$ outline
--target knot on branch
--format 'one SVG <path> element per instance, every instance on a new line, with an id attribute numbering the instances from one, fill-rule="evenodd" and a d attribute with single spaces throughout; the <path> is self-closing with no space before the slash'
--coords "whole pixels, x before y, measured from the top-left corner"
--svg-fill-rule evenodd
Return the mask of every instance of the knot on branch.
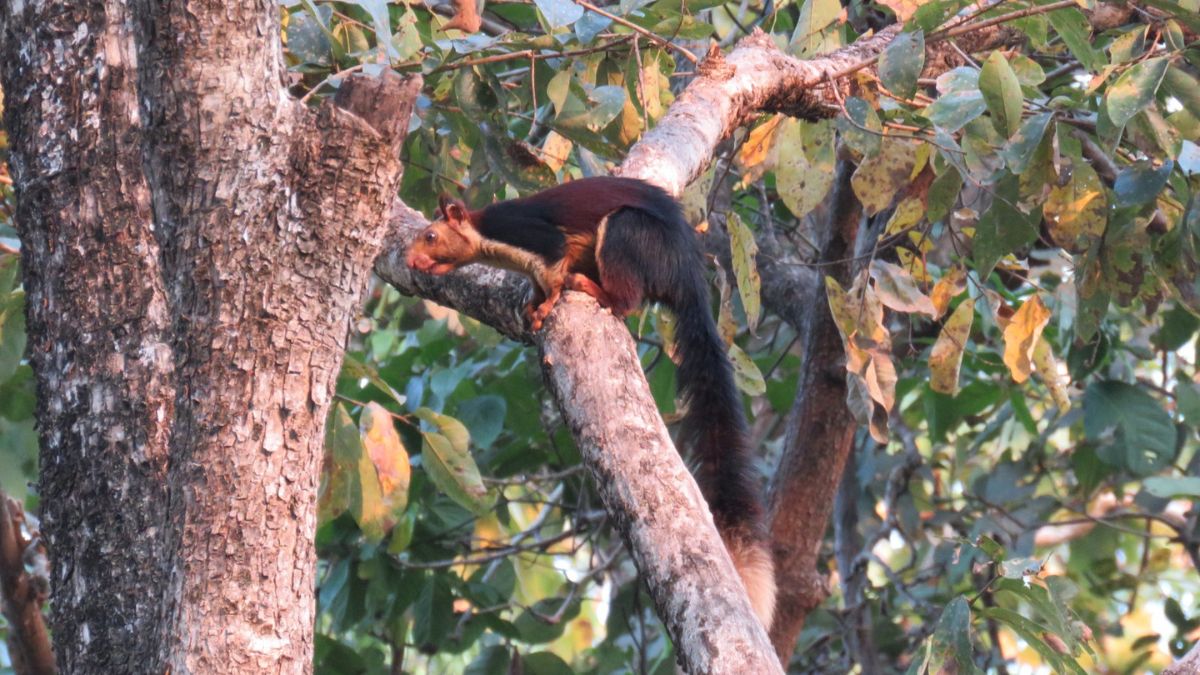
<path id="1" fill-rule="evenodd" d="M 794 118 L 811 121 L 833 117 L 836 113 L 837 109 L 827 105 L 823 101 L 819 93 L 821 89 L 817 89 L 794 87 L 796 88 L 782 88 L 774 92 L 763 103 L 761 107 L 762 112 L 780 113 Z"/>
<path id="2" fill-rule="evenodd" d="M 710 46 L 708 51 L 704 59 L 699 65 L 697 69 L 697 75 L 716 81 L 724 81 L 732 78 L 735 72 L 735 68 L 726 62 L 718 44 L 714 42 Z"/>
<path id="3" fill-rule="evenodd" d="M 761 28 L 756 26 L 751 33 L 739 41 L 736 46 L 737 49 L 748 48 L 752 47 L 770 49 L 778 51 L 776 45 L 770 35 L 764 32 Z"/>
<path id="4" fill-rule="evenodd" d="M 379 133 L 387 143 L 398 146 L 405 137 L 417 95 L 423 83 L 421 75 L 402 77 L 389 69 L 384 71 L 378 78 L 356 73 L 341 84 L 334 99 L 336 106 L 360 118 Z"/>

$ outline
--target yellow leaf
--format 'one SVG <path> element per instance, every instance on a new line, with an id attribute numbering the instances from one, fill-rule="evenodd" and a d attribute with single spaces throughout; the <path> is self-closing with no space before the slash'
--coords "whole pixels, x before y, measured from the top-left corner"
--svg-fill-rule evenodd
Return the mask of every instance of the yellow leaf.
<path id="1" fill-rule="evenodd" d="M 911 184 L 917 156 L 916 147 L 913 142 L 891 136 L 884 136 L 879 153 L 862 161 L 851 178 L 852 188 L 868 214 L 872 215 L 888 207 L 899 190 Z"/>
<path id="2" fill-rule="evenodd" d="M 1019 383 L 1026 381 L 1032 372 L 1033 365 L 1031 361 L 1042 332 L 1052 313 L 1042 304 L 1039 296 L 1035 295 L 1025 302 L 1012 317 L 1004 329 L 1005 350 L 1003 360 L 1010 371 L 1014 380 Z"/>
<path id="3" fill-rule="evenodd" d="M 891 357 L 890 335 L 883 323 L 883 305 L 875 291 L 868 283 L 868 272 L 863 270 L 848 293 L 832 278 L 826 278 L 827 296 L 832 314 L 841 334 L 846 355 L 847 385 L 847 404 L 857 421 L 868 426 L 873 437 L 881 443 L 887 443 L 887 418 L 895 403 L 896 372 Z"/>
<path id="4" fill-rule="evenodd" d="M 927 209 L 919 197 L 907 197 L 899 203 L 891 216 L 885 229 L 885 235 L 891 236 L 907 231 L 920 222 Z"/>
<path id="5" fill-rule="evenodd" d="M 932 281 L 923 258 L 915 254 L 910 250 L 906 248 L 897 248 L 896 253 L 901 265 L 920 283 L 928 283 Z"/>
<path id="6" fill-rule="evenodd" d="M 661 94 L 665 79 L 660 71 L 658 58 L 648 59 L 639 72 L 639 82 L 638 95 L 643 105 L 647 118 L 652 121 L 656 120 L 662 116 L 664 109 Z"/>
<path id="7" fill-rule="evenodd" d="M 360 422 L 362 443 L 376 471 L 380 485 L 383 503 L 388 512 L 393 515 L 399 515 L 406 506 L 411 473 L 411 468 L 408 455 L 394 426 L 391 414 L 377 403 L 371 401 L 361 413 Z"/>
<path id="8" fill-rule="evenodd" d="M 880 0 L 880 4 L 884 5 L 893 11 L 900 23 L 907 22 L 921 5 L 927 4 L 930 0 Z"/>
<path id="9" fill-rule="evenodd" d="M 1049 343 L 1044 340 L 1040 340 L 1034 350 L 1033 359 L 1040 377 L 1046 385 L 1056 405 L 1061 412 L 1070 409 L 1070 400 L 1067 388 L 1070 379 L 1062 377 L 1058 363 L 1050 347 Z"/>
<path id="10" fill-rule="evenodd" d="M 959 388 L 959 375 L 964 348 L 969 337 L 974 315 L 974 300 L 969 298 L 961 303 L 947 320 L 930 354 L 929 363 L 931 374 L 930 384 L 933 390 L 944 394 L 957 395 Z"/>
<path id="11" fill-rule="evenodd" d="M 714 180 L 715 170 L 711 167 L 707 172 L 686 187 L 680 199 L 686 221 L 690 223 L 698 223 L 706 220 L 708 216 L 707 209 L 708 196 Z"/>
<path id="12" fill-rule="evenodd" d="M 750 333 L 755 333 L 761 312 L 761 279 L 756 264 L 757 244 L 753 234 L 736 213 L 730 211 L 726 223 L 730 239 L 731 259 L 735 279 Z"/>
<path id="13" fill-rule="evenodd" d="M 774 144 L 776 133 L 784 119 L 784 115 L 774 115 L 770 119 L 751 130 L 750 134 L 740 148 L 737 154 L 738 163 L 743 173 L 744 181 L 749 183 L 760 178 L 773 162 L 767 162 Z"/>
<path id="14" fill-rule="evenodd" d="M 555 172 L 559 171 L 568 159 L 573 146 L 573 142 L 552 130 L 547 136 L 542 147 L 546 164 Z"/>
<path id="15" fill-rule="evenodd" d="M 1044 205 L 1044 220 L 1054 244 L 1074 252 L 1084 251 L 1105 232 L 1107 218 L 1107 200 L 1105 190 L 1096 172 L 1088 164 L 1075 165 L 1071 178 L 1065 185 L 1052 187 Z"/>
<path id="16" fill-rule="evenodd" d="M 937 312 L 935 318 L 942 316 L 947 310 L 952 299 L 966 290 L 966 271 L 964 267 L 956 266 L 949 269 L 935 285 L 931 293 L 930 297 Z"/>
<path id="17" fill-rule="evenodd" d="M 766 389 L 765 381 L 762 374 L 752 359 L 736 344 L 730 344 L 728 352 L 729 357 L 734 369 L 735 382 L 740 390 L 751 396 L 760 396 L 765 393 Z"/>

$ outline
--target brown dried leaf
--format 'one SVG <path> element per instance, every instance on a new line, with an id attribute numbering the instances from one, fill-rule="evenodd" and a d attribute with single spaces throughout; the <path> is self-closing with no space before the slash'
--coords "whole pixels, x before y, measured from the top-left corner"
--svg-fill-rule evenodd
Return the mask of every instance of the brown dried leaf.
<path id="1" fill-rule="evenodd" d="M 947 311 L 950 301 L 966 290 L 966 269 L 960 266 L 956 266 L 949 269 L 935 285 L 931 293 L 930 298 L 937 311 L 936 319 Z"/>
<path id="2" fill-rule="evenodd" d="M 959 388 L 959 376 L 964 348 L 969 337 L 974 315 L 975 300 L 968 298 L 961 303 L 947 320 L 930 354 L 929 363 L 931 374 L 931 387 L 934 391 L 951 395 L 957 395 Z"/>
<path id="3" fill-rule="evenodd" d="M 1010 370 L 1014 381 L 1020 383 L 1027 380 L 1033 369 L 1032 358 L 1043 329 L 1050 319 L 1051 313 L 1043 304 L 1039 296 L 1035 295 L 1021 305 L 1004 328 L 1005 350 L 1003 360 Z"/>
<path id="4" fill-rule="evenodd" d="M 883 304 L 896 311 L 907 313 L 922 313 L 934 318 L 939 314 L 932 300 L 922 292 L 913 278 L 904 268 L 881 260 L 873 260 L 870 265 L 870 272 L 875 281 L 875 290 Z"/>

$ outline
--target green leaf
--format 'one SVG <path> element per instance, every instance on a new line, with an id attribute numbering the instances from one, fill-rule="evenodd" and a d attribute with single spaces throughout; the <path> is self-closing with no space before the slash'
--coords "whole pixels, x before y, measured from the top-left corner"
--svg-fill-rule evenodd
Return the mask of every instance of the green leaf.
<path id="1" fill-rule="evenodd" d="M 882 130 L 882 124 L 874 108 L 866 101 L 857 97 L 851 97 L 846 100 L 845 105 L 847 115 L 838 117 L 836 123 L 837 129 L 847 144 L 855 150 L 865 156 L 872 156 L 878 153 L 881 144 Z"/>
<path id="2" fill-rule="evenodd" d="M 917 81 L 924 65 L 925 57 L 925 43 L 923 30 L 899 33 L 891 42 L 880 57 L 878 67 L 879 76 L 884 85 L 893 93 L 904 98 L 911 98 L 916 90 Z"/>
<path id="3" fill-rule="evenodd" d="M 835 160 L 834 156 L 833 127 L 828 121 L 810 123 L 787 119 L 782 122 L 777 134 L 776 146 L 778 150 L 779 160 L 776 171 L 776 186 L 780 197 L 796 217 L 802 217 L 807 214 L 826 198 L 833 181 Z"/>
<path id="4" fill-rule="evenodd" d="M 1081 12 L 1073 6 L 1051 12 L 1047 16 L 1051 24 L 1072 53 L 1086 69 L 1092 72 L 1099 72 L 1105 65 L 1105 59 L 1102 53 L 1092 47 L 1091 25 Z"/>
<path id="5" fill-rule="evenodd" d="M 554 105 L 556 113 L 561 115 L 570 90 L 572 75 L 572 71 L 568 69 L 561 70 L 548 82 L 546 92 L 548 97 Z"/>
<path id="6" fill-rule="evenodd" d="M 15 422 L 27 420 L 32 418 L 36 407 L 36 391 L 32 368 L 27 364 L 20 365 L 11 377 L 4 381 L 0 382 L 0 416 Z"/>
<path id="7" fill-rule="evenodd" d="M 544 651 L 522 656 L 523 674 L 528 675 L 574 675 L 575 671 L 561 658 L 552 652 Z"/>
<path id="8" fill-rule="evenodd" d="M 411 59 L 419 53 L 423 46 L 417 20 L 416 12 L 411 11 L 405 11 L 398 20 L 396 27 L 396 32 L 392 38 L 392 45 L 396 53 L 394 58 L 401 61 Z"/>
<path id="9" fill-rule="evenodd" d="M 1022 86 L 1036 87 L 1046 81 L 1046 75 L 1041 65 L 1029 57 L 1023 54 L 1017 53 L 1009 56 L 1009 63 Z"/>
<path id="10" fill-rule="evenodd" d="M 1143 110 L 1153 102 L 1158 88 L 1163 79 L 1169 64 L 1169 58 L 1161 57 L 1140 62 L 1129 68 L 1109 87 L 1105 97 L 1105 106 L 1110 120 L 1118 127 L 1122 127 L 1139 112 Z"/>
<path id="11" fill-rule="evenodd" d="M 1164 351 L 1173 352 L 1179 349 L 1193 338 L 1196 332 L 1200 327 L 1200 318 L 1179 307 L 1175 307 L 1162 314 L 1162 328 L 1153 336 L 1152 341 L 1156 348 Z"/>
<path id="12" fill-rule="evenodd" d="M 1180 382 L 1177 386 L 1175 391 L 1177 407 L 1187 423 L 1195 427 L 1200 427 L 1200 385 L 1188 382 Z"/>
<path id="13" fill-rule="evenodd" d="M 963 184 L 961 175 L 955 167 L 949 165 L 942 174 L 937 177 L 931 185 L 928 193 L 926 218 L 930 223 L 935 223 L 945 218 L 955 206 Z"/>
<path id="14" fill-rule="evenodd" d="M 1002 607 L 982 608 L 981 613 L 985 616 L 996 620 L 1008 627 L 1035 649 L 1046 664 L 1050 666 L 1053 672 L 1060 673 L 1073 673 L 1077 675 L 1087 675 L 1074 658 L 1060 653 L 1048 644 L 1042 636 L 1049 632 L 1046 628 L 1022 616 L 1016 612 Z"/>
<path id="15" fill-rule="evenodd" d="M 1017 174 L 1023 174 L 1027 170 L 1037 151 L 1048 127 L 1053 118 L 1053 113 L 1047 112 L 1031 116 L 1025 120 L 1001 152 L 1012 173 Z"/>
<path id="16" fill-rule="evenodd" d="M 491 645 L 483 648 L 479 654 L 464 670 L 462 675 L 509 675 L 512 658 L 507 647 L 500 645 Z"/>
<path id="17" fill-rule="evenodd" d="M 928 654 L 925 665 L 920 672 L 931 674 L 952 673 L 967 675 L 980 672 L 973 662 L 973 651 L 970 633 L 970 608 L 963 596 L 958 596 L 951 601 L 943 611 L 933 635 L 930 639 Z"/>
<path id="18" fill-rule="evenodd" d="M 584 13 L 584 8 L 570 0 L 534 0 L 551 29 L 568 26 L 581 18 Z"/>
<path id="19" fill-rule="evenodd" d="M 483 449 L 490 448 L 503 429 L 505 419 L 507 411 L 507 402 L 503 397 L 494 395 L 487 395 L 467 400 L 457 406 L 457 414 L 460 419 L 469 430 L 471 439 L 475 442 L 476 447 Z"/>
<path id="20" fill-rule="evenodd" d="M 452 603 L 453 599 L 448 583 L 443 575 L 438 574 L 428 578 L 412 608 L 413 617 L 412 632 L 413 641 L 425 652 L 432 653 L 453 627 L 454 619 Z"/>
<path id="21" fill-rule="evenodd" d="M 1141 56 L 1144 50 L 1144 44 L 1148 26 L 1137 26 L 1115 38 L 1109 46 L 1110 62 L 1115 65 L 1127 63 Z"/>
<path id="22" fill-rule="evenodd" d="M 7 296 L 15 289 L 20 282 L 20 278 L 19 255 L 13 254 L 0 254 L 0 297 Z"/>
<path id="23" fill-rule="evenodd" d="M 992 116 L 995 128 L 1005 137 L 1011 137 L 1020 128 L 1023 96 L 1018 78 L 1001 51 L 997 50 L 992 52 L 982 67 L 979 78 L 980 91 Z"/>
<path id="24" fill-rule="evenodd" d="M 835 25 L 843 8 L 838 0 L 808 0 L 801 6 L 794 30 L 788 43 L 788 51 L 802 58 L 810 58 L 826 51 L 828 37 L 826 33 L 828 28 Z"/>
<path id="25" fill-rule="evenodd" d="M 390 19 L 387 0 L 351 0 L 352 4 L 360 6 L 371 16 L 373 27 L 376 37 L 376 44 L 385 48 L 389 58 L 394 59 L 400 58 L 392 42 L 392 34 L 390 26 Z"/>
<path id="26" fill-rule="evenodd" d="M 1040 219 L 1040 213 L 1026 214 L 1015 207 L 1017 200 L 1017 180 L 1011 176 L 997 186 L 992 204 L 978 221 L 973 246 L 973 256 L 980 279 L 986 279 L 1000 259 L 1019 248 L 1036 240 L 1038 233 L 1037 224 Z"/>
<path id="27" fill-rule="evenodd" d="M 939 96 L 935 101 L 925 108 L 922 114 L 934 124 L 951 133 L 958 131 L 967 124 L 978 117 L 987 109 L 987 105 L 982 94 L 977 90 L 955 90 Z"/>
<path id="28" fill-rule="evenodd" d="M 436 426 L 440 432 L 422 432 L 423 442 L 422 450 L 423 464 L 428 474 L 438 488 L 456 502 L 476 515 L 482 515 L 488 512 L 494 504 L 495 498 L 484 485 L 476 463 L 469 451 L 469 434 L 460 421 L 425 408 L 421 408 L 413 413 L 419 418 Z"/>
<path id="29" fill-rule="evenodd" d="M 751 333 L 755 332 L 761 313 L 761 281 L 755 259 L 758 249 L 753 233 L 741 220 L 735 211 L 728 214 L 727 222 L 730 238 L 732 265 L 741 301 Z"/>
<path id="30" fill-rule="evenodd" d="M 529 192 L 551 187 L 557 184 L 554 172 L 546 163 L 525 144 L 492 131 L 489 125 L 481 125 L 484 152 L 489 166 L 494 173 L 502 177 L 504 181 L 521 191 Z"/>
<path id="31" fill-rule="evenodd" d="M 564 607 L 564 599 L 553 597 L 540 600 L 519 615 L 513 622 L 520 634 L 522 641 L 531 644 L 551 642 L 561 636 L 567 624 L 578 615 L 580 608 L 580 599 L 576 596 Z M 556 622 L 548 623 L 545 618 L 558 614 L 562 610 Z"/>
<path id="32" fill-rule="evenodd" d="M 1167 499 L 1171 499 L 1185 497 L 1200 498 L 1200 477 L 1190 476 L 1186 477 L 1153 477 L 1143 480 L 1143 488 L 1154 496 Z"/>
<path id="33" fill-rule="evenodd" d="M 1160 166 L 1156 167 L 1148 161 L 1140 161 L 1121 171 L 1114 182 L 1113 190 L 1117 198 L 1117 206 L 1135 206 L 1155 200 L 1166 184 L 1174 164 L 1171 160 L 1167 160 Z"/>
<path id="34" fill-rule="evenodd" d="M 1169 415 L 1156 400 L 1139 387 L 1118 381 L 1110 380 L 1091 384 L 1086 390 L 1084 398 L 1084 429 L 1089 440 L 1100 442 L 1112 435 L 1111 446 L 1113 453 L 1106 457 L 1119 460 L 1120 465 L 1137 475 L 1146 476 L 1161 470 L 1173 459 L 1175 451 L 1176 432 Z"/>
<path id="35" fill-rule="evenodd" d="M 1200 118 L 1200 81 L 1188 72 L 1176 66 L 1170 66 L 1164 76 L 1163 85 L 1170 94 L 1174 96 L 1193 117 Z"/>
<path id="36" fill-rule="evenodd" d="M 407 397 L 397 391 L 383 379 L 375 368 L 367 364 L 352 354 L 347 353 L 344 358 L 342 369 L 340 377 L 356 380 L 365 380 L 390 397 L 399 405 L 404 405 Z"/>

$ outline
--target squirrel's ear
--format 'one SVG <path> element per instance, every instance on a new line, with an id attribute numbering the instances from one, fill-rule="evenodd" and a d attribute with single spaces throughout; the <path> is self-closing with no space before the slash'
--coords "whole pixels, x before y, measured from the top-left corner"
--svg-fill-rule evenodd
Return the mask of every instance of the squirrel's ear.
<path id="1" fill-rule="evenodd" d="M 439 199 L 439 208 L 444 219 L 452 223 L 468 221 L 468 211 L 464 202 L 458 199 L 443 194 Z"/>

